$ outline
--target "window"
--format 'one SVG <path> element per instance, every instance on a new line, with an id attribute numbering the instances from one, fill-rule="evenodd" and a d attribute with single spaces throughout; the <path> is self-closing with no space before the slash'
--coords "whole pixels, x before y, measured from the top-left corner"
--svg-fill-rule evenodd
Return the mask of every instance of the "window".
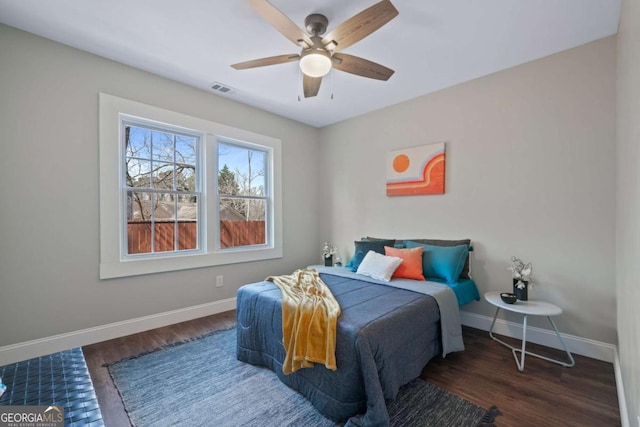
<path id="1" fill-rule="evenodd" d="M 100 227 L 101 247 L 100 278 L 109 278 L 268 259 L 282 257 L 282 204 L 280 198 L 281 177 L 280 168 L 280 140 L 189 116 L 100 93 Z"/>
<path id="2" fill-rule="evenodd" d="M 265 178 L 269 171 L 267 161 L 269 153 L 263 149 L 222 139 L 218 143 L 218 204 L 220 213 L 218 243 L 220 248 L 228 248 L 267 244 L 267 229 L 270 197 Z"/>
<path id="3" fill-rule="evenodd" d="M 123 122 L 124 164 L 124 175 L 123 195 L 126 200 L 126 221 L 122 222 L 127 244 L 122 250 L 127 256 L 142 254 L 196 250 L 201 246 L 198 230 L 198 218 L 200 195 L 197 162 L 197 158 L 200 136 L 176 132 L 167 127 L 153 128 L 133 120 Z"/>

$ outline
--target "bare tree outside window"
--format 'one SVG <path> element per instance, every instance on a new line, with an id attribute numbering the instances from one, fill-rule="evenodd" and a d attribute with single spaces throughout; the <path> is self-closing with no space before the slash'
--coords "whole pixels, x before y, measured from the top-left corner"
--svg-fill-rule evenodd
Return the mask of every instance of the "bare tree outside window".
<path id="1" fill-rule="evenodd" d="M 246 170 L 241 170 L 238 166 L 235 170 L 238 181 L 241 195 L 250 196 L 264 196 L 264 182 L 265 172 L 264 167 L 265 153 L 251 150 L 246 150 L 247 157 Z M 262 203 L 258 200 L 246 198 L 244 211 L 247 221 L 252 220 L 264 220 L 265 211 Z M 255 156 L 258 161 L 253 161 Z"/>

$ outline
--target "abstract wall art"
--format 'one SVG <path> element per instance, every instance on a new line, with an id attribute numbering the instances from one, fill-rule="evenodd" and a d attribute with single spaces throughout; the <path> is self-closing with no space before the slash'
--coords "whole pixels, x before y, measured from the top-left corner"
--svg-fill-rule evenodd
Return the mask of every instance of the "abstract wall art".
<path id="1" fill-rule="evenodd" d="M 438 143 L 396 150 L 388 152 L 387 163 L 387 177 L 386 186 L 387 196 L 429 195 L 434 194 L 444 194 L 445 174 L 445 143 Z"/>

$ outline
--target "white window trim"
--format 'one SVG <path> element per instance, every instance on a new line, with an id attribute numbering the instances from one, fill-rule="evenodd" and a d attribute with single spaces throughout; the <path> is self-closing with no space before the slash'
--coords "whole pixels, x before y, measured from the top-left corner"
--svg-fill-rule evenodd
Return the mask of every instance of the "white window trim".
<path id="1" fill-rule="evenodd" d="M 229 264 L 279 258 L 283 257 L 282 236 L 282 209 L 281 140 L 160 108 L 106 94 L 100 92 L 99 99 L 100 216 L 100 278 L 104 279 Z M 123 234 L 120 227 L 121 214 L 124 210 L 121 189 L 122 164 L 121 123 L 123 117 L 131 116 L 162 124 L 167 124 L 203 134 L 201 145 L 201 187 L 204 197 L 201 218 L 203 253 L 175 252 L 162 256 L 137 259 L 123 257 L 121 253 Z M 217 138 L 240 141 L 249 144 L 255 144 L 270 148 L 271 171 L 269 184 L 272 191 L 273 214 L 267 224 L 269 244 L 265 245 L 224 249 L 217 249 L 217 227 L 219 212 L 215 190 L 208 188 L 217 181 Z"/>

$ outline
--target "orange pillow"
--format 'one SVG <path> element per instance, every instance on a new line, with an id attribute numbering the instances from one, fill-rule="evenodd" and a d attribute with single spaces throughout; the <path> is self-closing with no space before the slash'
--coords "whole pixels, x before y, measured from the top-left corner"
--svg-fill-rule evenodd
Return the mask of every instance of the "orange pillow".
<path id="1" fill-rule="evenodd" d="M 397 278 L 405 278 L 423 281 L 425 281 L 425 277 L 423 275 L 423 266 L 422 259 L 424 248 L 422 247 L 418 247 L 410 249 L 401 249 L 385 246 L 385 255 L 401 258 L 403 261 L 393 274 L 392 277 Z"/>

